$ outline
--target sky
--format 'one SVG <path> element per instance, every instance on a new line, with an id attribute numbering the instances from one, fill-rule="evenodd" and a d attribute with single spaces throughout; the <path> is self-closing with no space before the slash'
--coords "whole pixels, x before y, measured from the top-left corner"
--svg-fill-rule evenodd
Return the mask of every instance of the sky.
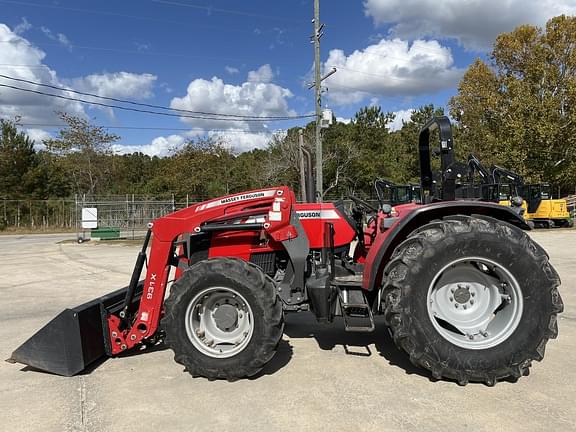
<path id="1" fill-rule="evenodd" d="M 265 147 L 273 134 L 309 122 L 314 111 L 313 90 L 309 90 L 314 64 L 312 36 L 313 0 L 146 0 L 102 1 L 61 0 L 0 0 L 0 118 L 16 119 L 40 149 L 42 140 L 56 135 L 62 124 L 57 112 L 81 116 L 121 137 L 113 149 L 120 154 L 138 151 L 163 157 L 190 139 L 215 135 L 221 137 L 237 152 Z M 543 25 L 551 16 L 576 13 L 576 0 L 323 0 L 319 6 L 324 35 L 321 39 L 321 59 L 323 74 L 335 68 L 337 72 L 325 81 L 322 105 L 346 122 L 362 107 L 373 104 L 398 115 L 391 128 L 399 128 L 414 108 L 430 103 L 445 108 L 469 64 L 479 57 L 486 59 L 496 36 L 521 24 Z M 119 102 L 90 95 L 137 103 Z M 136 112 L 129 108 L 157 113 Z M 49 93 L 61 98 L 33 92 Z"/>

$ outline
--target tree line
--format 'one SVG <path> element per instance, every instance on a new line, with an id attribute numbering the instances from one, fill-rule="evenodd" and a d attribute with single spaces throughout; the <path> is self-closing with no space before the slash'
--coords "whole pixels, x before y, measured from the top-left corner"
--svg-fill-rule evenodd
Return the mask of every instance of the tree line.
<path id="1" fill-rule="evenodd" d="M 285 134 L 274 136 L 266 148 L 237 154 L 233 150 L 233 143 L 217 137 L 192 139 L 163 158 L 137 153 L 124 155 L 114 154 L 112 144 L 121 138 L 85 119 L 60 113 L 67 126 L 40 146 L 19 130 L 17 120 L 0 120 L 0 197 L 9 198 L 43 199 L 69 197 L 75 194 L 99 195 L 126 194 L 161 196 L 167 194 L 202 199 L 278 184 L 286 184 L 299 191 L 298 128 L 289 129 Z M 518 172 L 531 182 L 548 181 L 564 193 L 574 193 L 576 178 L 576 18 L 562 16 L 551 19 L 543 28 L 526 25 L 499 36 L 487 60 L 477 59 L 467 70 L 458 87 L 458 93 L 448 102 L 449 114 L 454 120 L 454 133 L 457 156 L 462 160 L 470 153 L 476 154 L 485 165 L 498 164 Z M 348 123 L 336 122 L 323 132 L 324 154 L 324 189 L 329 197 L 357 194 L 370 195 L 374 179 L 380 177 L 399 183 L 418 182 L 418 135 L 420 127 L 432 116 L 445 114 L 441 108 L 426 104 L 416 110 L 398 131 L 389 129 L 395 115 L 375 106 L 361 108 Z M 314 154 L 313 135 L 314 123 L 304 126 L 305 146 Z"/>

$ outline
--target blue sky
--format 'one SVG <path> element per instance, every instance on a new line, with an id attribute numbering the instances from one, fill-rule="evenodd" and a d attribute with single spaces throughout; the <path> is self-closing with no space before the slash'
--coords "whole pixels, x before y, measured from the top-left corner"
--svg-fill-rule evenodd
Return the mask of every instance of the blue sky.
<path id="1" fill-rule="evenodd" d="M 313 50 L 308 38 L 312 32 L 313 1 L 309 0 L 260 1 L 190 0 L 90 1 L 0 0 L 0 75 L 111 97 L 186 110 L 255 116 L 289 116 L 312 113 L 314 96 L 306 87 L 313 65 Z M 576 13 L 576 0 L 482 0 L 395 0 L 325 1 L 321 1 L 321 21 L 326 25 L 322 43 L 322 67 L 327 71 L 336 66 L 338 72 L 325 82 L 328 89 L 322 101 L 340 118 L 348 119 L 362 106 L 376 104 L 386 111 L 398 112 L 400 119 L 409 116 L 409 110 L 427 103 L 445 107 L 467 66 L 477 57 L 485 57 L 495 36 L 522 23 L 543 25 L 548 18 L 561 13 Z M 239 151 L 265 146 L 273 131 L 304 124 L 306 120 L 255 122 L 188 119 L 143 114 L 93 106 L 0 87 L 0 116 L 7 118 L 21 117 L 22 126 L 38 141 L 54 133 L 59 122 L 55 110 L 88 117 L 96 124 L 119 127 L 109 129 L 122 137 L 116 150 L 122 152 L 138 150 L 161 155 L 190 137 L 218 133 Z M 77 97 L 73 94 L 0 77 L 1 84 Z M 156 129 L 119 129 L 128 127 Z"/>

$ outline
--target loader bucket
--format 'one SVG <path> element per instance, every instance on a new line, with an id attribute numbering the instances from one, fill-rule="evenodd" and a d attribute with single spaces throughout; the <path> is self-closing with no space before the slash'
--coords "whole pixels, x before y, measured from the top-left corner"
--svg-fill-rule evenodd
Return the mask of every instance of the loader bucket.
<path id="1" fill-rule="evenodd" d="M 13 352 L 9 362 L 18 362 L 46 372 L 64 376 L 72 376 L 81 372 L 97 360 L 111 353 L 108 336 L 107 314 L 112 313 L 117 313 L 122 307 L 128 288 L 126 287 L 71 309 L 64 310 Z M 138 283 L 133 302 L 138 302 L 142 292 L 142 283 Z"/>

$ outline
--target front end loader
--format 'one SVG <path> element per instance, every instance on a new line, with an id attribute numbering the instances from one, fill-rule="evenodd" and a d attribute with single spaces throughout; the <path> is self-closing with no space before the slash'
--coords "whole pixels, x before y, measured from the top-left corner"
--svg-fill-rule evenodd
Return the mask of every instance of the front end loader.
<path id="1" fill-rule="evenodd" d="M 152 221 L 127 288 L 61 313 L 12 354 L 11 360 L 60 375 L 75 375 L 102 357 L 115 355 L 163 340 L 174 352 L 174 359 L 194 376 L 233 380 L 257 374 L 274 355 L 283 332 L 285 313 L 309 310 L 319 322 L 332 323 L 341 316 L 345 331 L 373 332 L 375 315 L 382 315 L 397 346 L 406 352 L 413 364 L 428 370 L 434 378 L 452 379 L 463 385 L 472 380 L 492 385 L 501 380 L 527 375 L 532 361 L 542 359 L 547 341 L 557 335 L 556 315 L 564 309 L 558 290 L 560 281 L 544 250 L 524 233 L 530 229 L 518 214 L 494 203 L 455 200 L 456 178 L 451 125 L 445 116 L 427 122 L 420 132 L 421 203 L 412 202 L 395 206 L 382 202 L 376 206 L 354 197 L 351 211 L 342 203 L 298 203 L 293 192 L 285 186 L 267 188 L 231 195 L 197 204 Z M 438 129 L 441 175 L 432 176 L 430 134 Z M 146 265 L 144 280 L 139 279 Z"/>

